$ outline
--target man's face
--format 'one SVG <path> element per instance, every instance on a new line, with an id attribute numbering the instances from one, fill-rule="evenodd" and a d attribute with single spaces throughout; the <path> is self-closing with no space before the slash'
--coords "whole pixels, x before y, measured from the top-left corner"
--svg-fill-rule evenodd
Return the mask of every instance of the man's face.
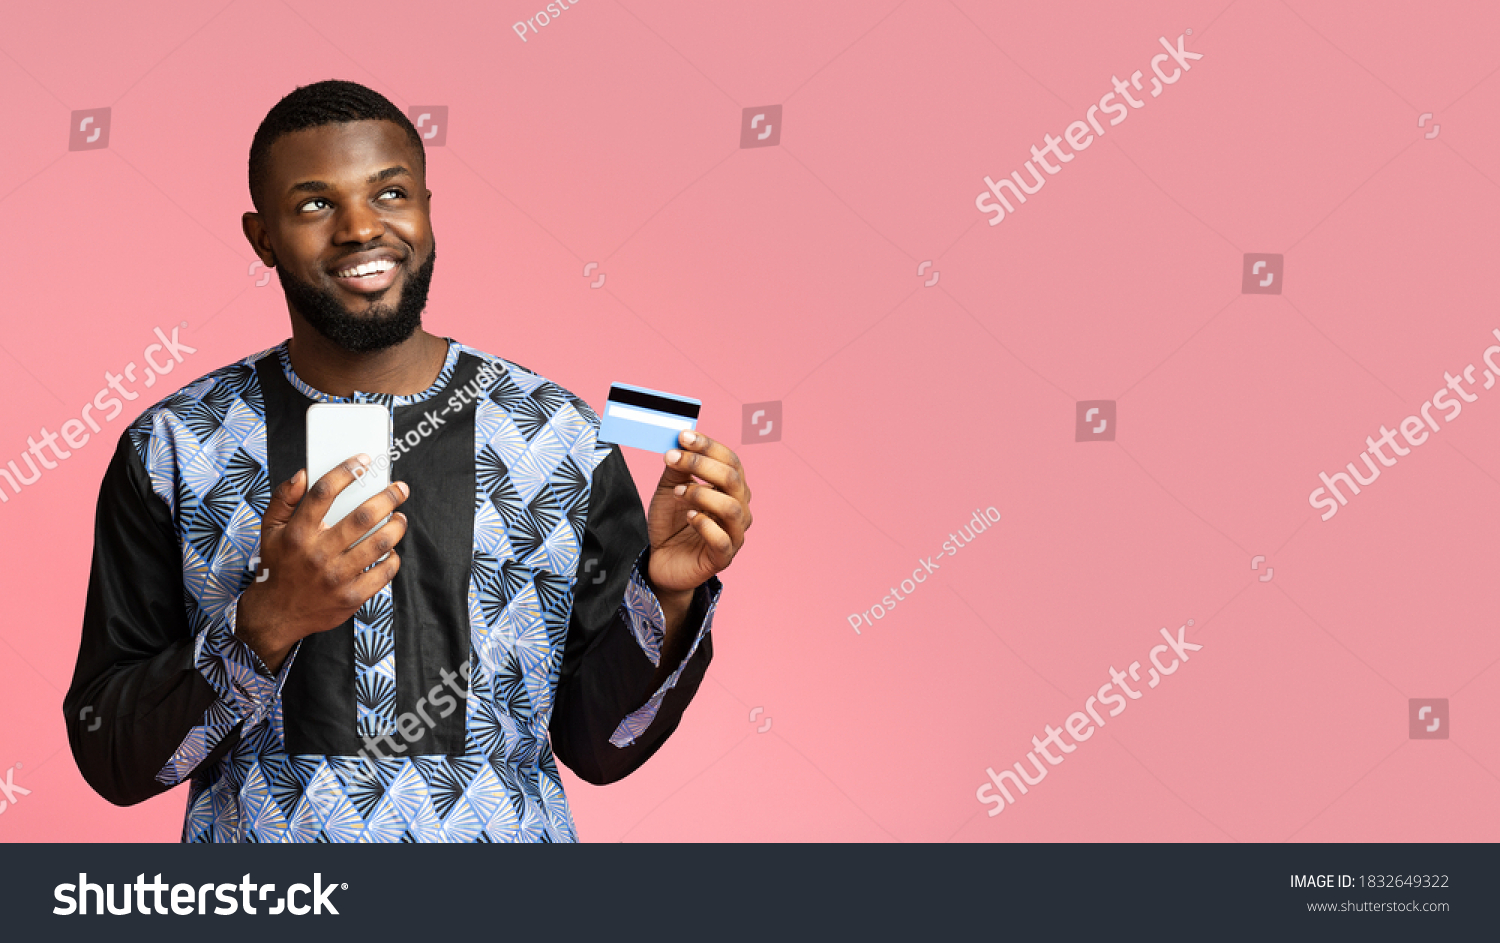
<path id="1" fill-rule="evenodd" d="M 419 156 L 400 127 L 389 121 L 361 121 L 317 127 L 285 135 L 272 144 L 261 220 L 289 306 L 327 339 L 350 352 L 378 351 L 409 339 L 420 323 L 435 261 L 435 242 L 430 223 L 429 200 Z M 364 263 L 366 274 L 347 274 Z"/>

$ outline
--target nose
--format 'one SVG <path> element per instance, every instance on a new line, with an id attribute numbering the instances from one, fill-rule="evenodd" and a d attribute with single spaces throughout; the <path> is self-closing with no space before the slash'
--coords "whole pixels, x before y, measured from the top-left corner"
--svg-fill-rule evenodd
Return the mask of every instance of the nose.
<path id="1" fill-rule="evenodd" d="M 340 209 L 339 226 L 335 238 L 339 243 L 354 243 L 362 245 L 377 241 L 385 233 L 385 226 L 377 209 L 361 201 L 352 201 Z"/>

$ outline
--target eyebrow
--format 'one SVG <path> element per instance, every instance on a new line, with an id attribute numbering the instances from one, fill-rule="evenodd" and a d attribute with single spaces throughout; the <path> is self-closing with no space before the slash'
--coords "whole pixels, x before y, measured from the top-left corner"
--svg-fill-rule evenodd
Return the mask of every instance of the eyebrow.
<path id="1" fill-rule="evenodd" d="M 369 186 L 400 176 L 411 177 L 410 173 L 404 166 L 396 165 L 382 170 L 369 176 L 365 182 Z M 298 182 L 289 189 L 288 194 L 307 193 L 321 193 L 334 189 L 330 183 L 318 180 Z"/>

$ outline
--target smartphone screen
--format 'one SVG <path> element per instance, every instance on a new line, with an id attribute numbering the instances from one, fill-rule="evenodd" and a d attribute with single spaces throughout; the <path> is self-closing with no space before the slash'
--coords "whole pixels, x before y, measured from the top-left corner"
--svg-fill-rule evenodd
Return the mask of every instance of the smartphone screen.
<path id="1" fill-rule="evenodd" d="M 335 525 L 360 505 L 389 486 L 392 419 L 390 411 L 380 404 L 318 404 L 308 407 L 306 418 L 307 444 L 306 456 L 309 487 L 332 469 L 360 453 L 368 454 L 373 461 L 363 475 L 350 484 L 337 496 L 324 517 L 325 526 Z"/>

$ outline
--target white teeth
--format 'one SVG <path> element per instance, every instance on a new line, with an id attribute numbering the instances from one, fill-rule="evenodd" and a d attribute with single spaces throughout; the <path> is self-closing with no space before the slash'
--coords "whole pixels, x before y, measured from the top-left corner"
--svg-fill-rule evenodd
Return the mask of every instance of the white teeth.
<path id="1" fill-rule="evenodd" d="M 342 270 L 337 273 L 338 277 L 348 277 L 363 276 L 385 272 L 394 267 L 395 263 L 388 260 L 380 260 L 363 264 L 351 269 Z"/>

